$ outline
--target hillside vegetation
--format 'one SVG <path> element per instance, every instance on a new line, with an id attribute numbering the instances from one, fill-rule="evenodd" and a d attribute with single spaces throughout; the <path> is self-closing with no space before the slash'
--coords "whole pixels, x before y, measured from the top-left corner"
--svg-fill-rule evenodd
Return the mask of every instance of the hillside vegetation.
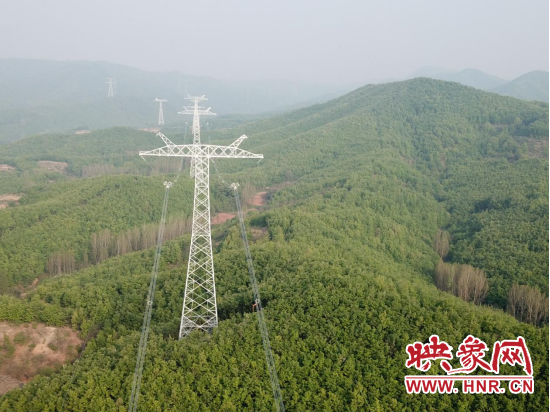
<path id="1" fill-rule="evenodd" d="M 417 79 L 411 81 L 364 87 L 335 100 L 259 121 L 209 133 L 210 140 L 226 143 L 245 133 L 250 137 L 241 147 L 266 156 L 261 162 L 225 161 L 215 162 L 225 181 L 270 188 L 267 211 L 248 213 L 247 226 L 259 235 L 251 245 L 286 409 L 300 411 L 375 410 L 547 410 L 548 400 L 548 319 L 539 327 L 518 321 L 504 312 L 509 290 L 518 282 L 548 292 L 548 104 L 521 101 L 442 81 Z M 242 243 L 234 220 L 215 230 L 215 262 L 220 324 L 211 335 L 197 333 L 177 342 L 189 235 L 167 242 L 163 250 L 139 407 L 147 411 L 182 410 L 212 411 L 273 410 L 272 396 L 252 303 Z M 22 297 L 5 294 L 0 297 L 0 319 L 16 322 L 39 321 L 54 325 L 69 325 L 92 337 L 80 361 L 49 376 L 40 377 L 0 398 L 0 410 L 33 411 L 74 410 L 126 410 L 154 250 L 147 250 L 116 257 L 66 275 L 45 279 Z M 1 273 L 6 273 L 5 290 L 28 283 L 45 270 L 49 253 L 72 248 L 79 265 L 90 255 L 90 236 L 105 227 L 115 232 L 159 220 L 163 181 L 172 176 L 120 175 L 80 179 L 76 171 L 88 152 L 95 162 L 109 162 L 109 155 L 100 151 L 109 144 L 109 134 L 119 137 L 117 145 L 146 149 L 161 146 L 150 134 L 135 135 L 121 128 L 88 135 L 88 140 L 68 136 L 54 156 L 63 156 L 76 173 L 65 181 L 35 184 L 20 199 L 21 205 L 1 211 Z M 489 343 L 524 335 L 534 364 L 535 392 L 531 395 L 407 395 L 403 383 L 407 343 L 426 340 L 435 333 L 455 348 L 469 333 Z M 480 307 L 435 288 L 433 274 L 440 257 L 433 249 L 434 236 L 442 230 L 450 234 L 449 262 L 470 264 L 486 271 L 490 293 Z M 170 194 L 169 216 L 190 215 L 193 183 L 183 173 Z M 212 169 L 214 211 L 233 211 L 231 194 Z M 13 144 L 0 153 L 24 159 L 29 151 Z M 504 374 L 520 373 L 518 368 L 504 367 Z M 173 135 L 175 142 L 184 141 L 183 135 Z"/>

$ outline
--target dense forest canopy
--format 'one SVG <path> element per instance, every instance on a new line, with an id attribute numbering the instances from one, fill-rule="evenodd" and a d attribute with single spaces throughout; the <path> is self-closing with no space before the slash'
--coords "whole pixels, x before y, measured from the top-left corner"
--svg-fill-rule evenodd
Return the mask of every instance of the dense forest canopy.
<path id="1" fill-rule="evenodd" d="M 217 129 L 203 135 L 203 141 L 230 142 L 245 132 L 249 137 L 241 146 L 266 157 L 258 164 L 248 161 L 217 161 L 211 177 L 214 212 L 234 212 L 231 193 L 221 180 L 268 188 L 268 207 L 247 214 L 251 245 L 284 399 L 288 410 L 413 410 L 428 409 L 469 410 L 546 410 L 548 403 L 548 319 L 540 327 L 519 321 L 505 312 L 509 291 L 518 283 L 548 293 L 548 104 L 521 101 L 438 80 L 416 79 L 410 81 L 364 87 L 332 101 L 228 129 Z M 20 204 L 0 211 L 0 266 L 3 294 L 0 298 L 0 318 L 11 321 L 68 325 L 91 337 L 80 361 L 0 397 L 0 410 L 41 411 L 68 410 L 126 410 L 154 251 L 150 249 L 129 253 L 91 265 L 91 238 L 105 229 L 117 233 L 160 220 L 163 182 L 175 174 L 155 174 L 134 152 L 163 146 L 153 134 L 117 128 L 79 136 L 37 136 L 0 148 L 0 159 L 16 168 L 10 175 L 17 177 Z M 221 325 L 210 335 L 196 333 L 181 341 L 177 340 L 189 238 L 188 234 L 167 242 L 163 250 L 140 401 L 142 410 L 273 410 L 272 396 L 256 322 L 251 310 L 252 299 L 239 230 L 234 220 L 214 229 L 216 282 Z M 432 333 L 456 347 L 470 333 L 489 343 L 524 335 L 534 363 L 535 392 L 531 395 L 407 395 L 403 383 L 407 343 L 426 341 Z M 470 264 L 487 275 L 488 293 L 481 305 L 467 302 L 434 286 L 433 273 L 441 258 L 433 247 L 436 234 L 449 234 L 445 263 Z M 171 192 L 168 216 L 190 216 L 193 184 L 184 170 Z M 51 253 L 73 250 L 76 272 L 55 277 L 44 276 Z M 41 159 L 68 163 L 67 172 L 51 180 L 34 166 Z M 110 164 L 118 170 L 93 177 L 84 176 L 85 166 Z M 39 275 L 42 281 L 19 297 L 15 291 L 31 283 Z M 190 139 L 184 132 L 168 136 L 178 144 Z M 0 177 L 2 191 L 13 189 L 9 178 Z M 519 373 L 510 366 L 505 373 Z"/>

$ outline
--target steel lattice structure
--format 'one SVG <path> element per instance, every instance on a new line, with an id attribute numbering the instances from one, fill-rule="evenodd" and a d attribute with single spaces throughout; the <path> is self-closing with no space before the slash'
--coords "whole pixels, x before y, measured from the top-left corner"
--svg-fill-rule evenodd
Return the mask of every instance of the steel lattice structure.
<path id="1" fill-rule="evenodd" d="M 116 83 L 113 78 L 108 78 L 108 82 L 106 83 L 109 85 L 108 92 L 108 96 L 106 97 L 110 98 L 114 97 L 114 95 L 113 84 Z"/>
<path id="2" fill-rule="evenodd" d="M 158 125 L 164 125 L 163 104 L 163 102 L 168 102 L 166 101 L 168 100 L 164 99 L 155 98 L 154 102 L 159 102 L 159 112 Z"/>
<path id="3" fill-rule="evenodd" d="M 177 114 L 186 114 L 193 115 L 192 131 L 193 133 L 193 145 L 200 145 L 200 115 L 217 115 L 210 111 L 210 107 L 206 109 L 198 104 L 200 101 L 209 100 L 204 96 L 190 96 L 185 99 L 188 100 L 192 100 L 194 104 L 191 106 L 184 106 L 184 110 Z M 194 158 L 191 158 L 190 176 L 193 177 L 195 172 Z"/>
<path id="4" fill-rule="evenodd" d="M 239 158 L 262 159 L 264 155 L 254 154 L 238 147 L 247 136 L 243 135 L 229 146 L 205 145 L 200 143 L 200 114 L 214 114 L 198 106 L 199 100 L 206 100 L 204 96 L 191 98 L 195 103 L 192 113 L 189 106 L 182 114 L 193 114 L 193 126 L 194 140 L 192 145 L 176 145 L 161 133 L 156 134 L 165 142 L 166 146 L 149 151 L 139 151 L 140 156 L 152 156 L 185 157 L 191 158 L 192 166 L 191 174 L 195 179 L 192 233 L 179 337 L 181 339 L 195 330 L 211 331 L 218 323 L 217 307 L 212 249 L 210 214 L 209 175 L 209 159 L 218 158 L 232 159 Z"/>

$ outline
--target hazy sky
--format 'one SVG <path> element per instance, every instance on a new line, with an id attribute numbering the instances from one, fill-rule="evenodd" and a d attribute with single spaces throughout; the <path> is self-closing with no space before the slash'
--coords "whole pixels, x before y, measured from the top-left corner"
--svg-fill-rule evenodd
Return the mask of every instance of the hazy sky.
<path id="1" fill-rule="evenodd" d="M 224 0 L 161 0 L 151 1 L 129 0 L 2 0 L 0 7 L 0 57 L 15 57 L 63 60 L 102 60 L 154 71 L 178 70 L 188 74 L 207 75 L 223 79 L 275 78 L 336 84 L 361 83 L 390 78 L 403 78 L 422 66 L 433 65 L 456 70 L 472 67 L 509 79 L 535 69 L 549 70 L 549 0 L 528 0 L 394 1 Z"/>

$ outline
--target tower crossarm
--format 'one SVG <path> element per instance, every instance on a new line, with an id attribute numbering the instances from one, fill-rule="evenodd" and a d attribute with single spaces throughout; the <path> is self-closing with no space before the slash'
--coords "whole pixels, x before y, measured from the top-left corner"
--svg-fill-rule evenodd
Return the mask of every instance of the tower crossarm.
<path id="1" fill-rule="evenodd" d="M 216 113 L 212 112 L 210 112 L 210 108 L 205 109 L 199 107 L 197 110 L 197 114 L 200 115 L 216 115 Z M 184 107 L 183 111 L 178 112 L 178 114 L 184 114 L 193 115 L 195 114 L 194 107 Z"/>
<path id="2" fill-rule="evenodd" d="M 194 158 L 198 157 L 207 158 L 241 158 L 262 159 L 264 155 L 252 153 L 234 146 L 204 145 L 169 145 L 149 151 L 140 151 L 139 156 L 156 156 L 179 157 L 187 157 Z"/>
<path id="3" fill-rule="evenodd" d="M 245 135 L 243 135 L 240 137 L 231 144 L 230 145 L 229 147 L 237 147 L 248 137 Z"/>
<path id="4" fill-rule="evenodd" d="M 161 138 L 167 146 L 172 148 L 176 146 L 173 142 L 166 137 L 163 133 L 159 132 L 158 134 L 157 132 L 157 136 Z"/>

